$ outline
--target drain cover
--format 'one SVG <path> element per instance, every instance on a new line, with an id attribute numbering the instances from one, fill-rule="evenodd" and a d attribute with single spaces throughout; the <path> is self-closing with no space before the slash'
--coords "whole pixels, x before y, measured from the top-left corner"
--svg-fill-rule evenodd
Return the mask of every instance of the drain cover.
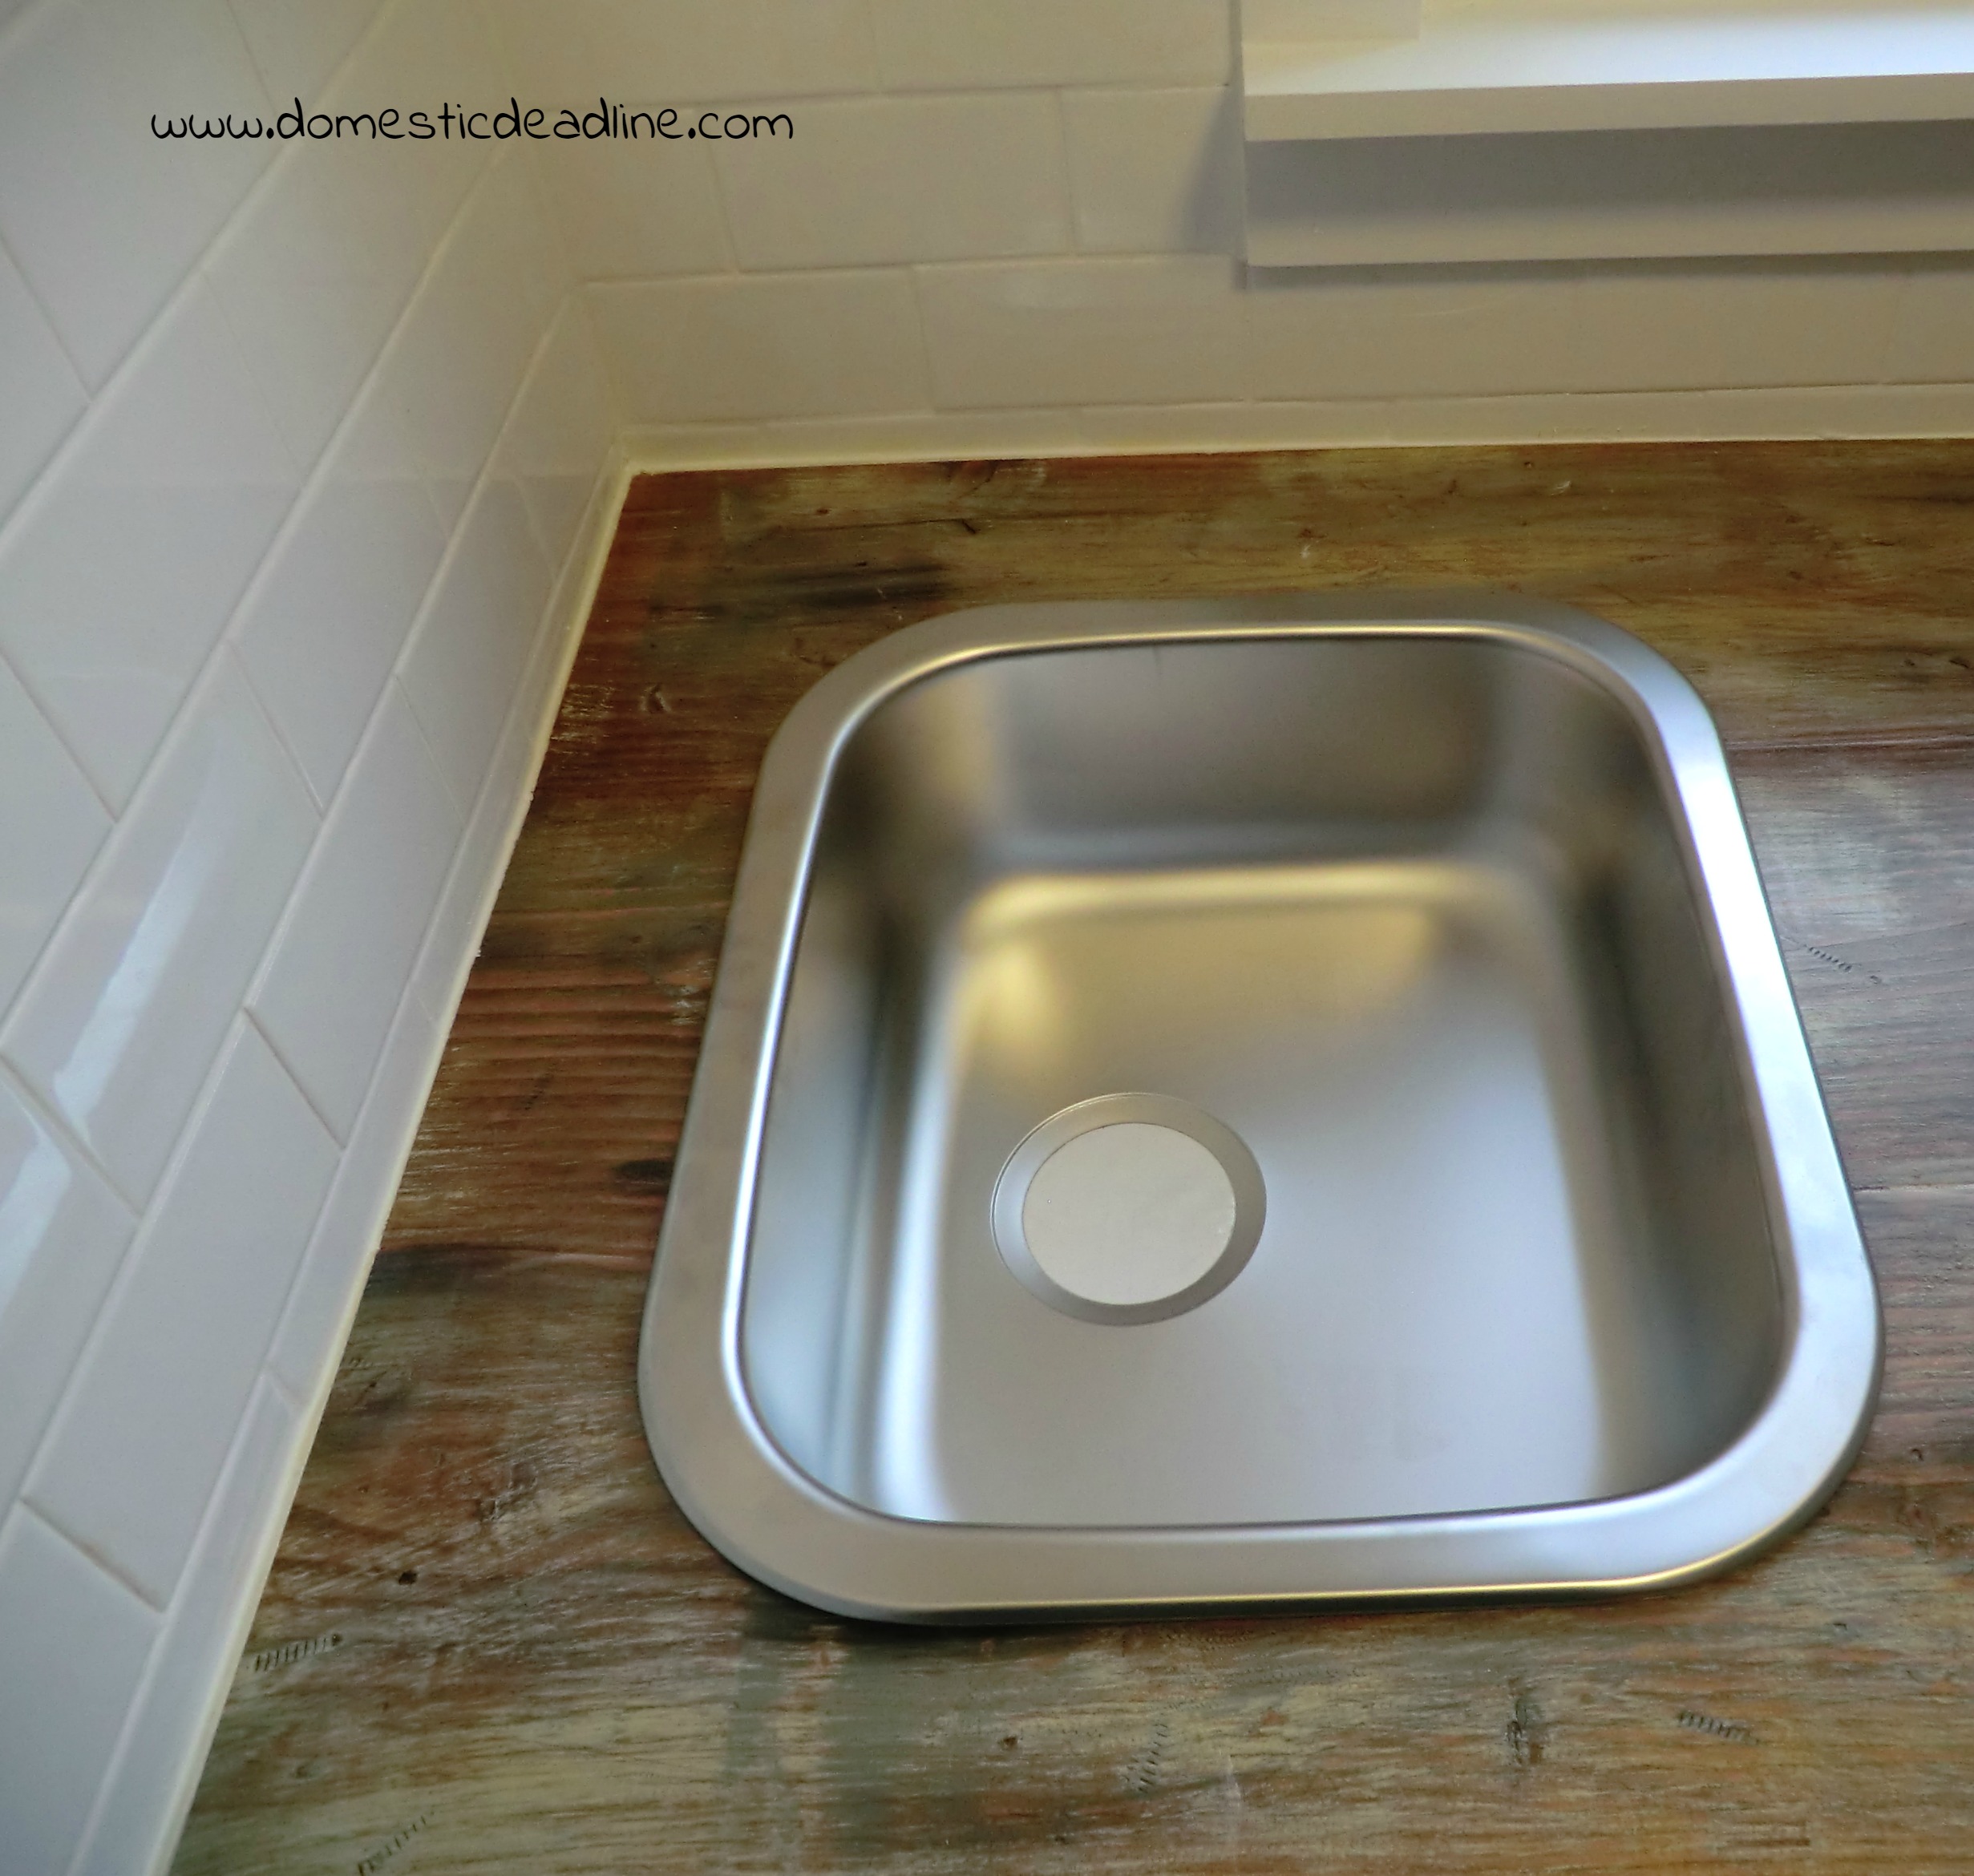
<path id="1" fill-rule="evenodd" d="M 1207 1300 L 1237 1276 L 1258 1241 L 1265 1199 L 1258 1166 L 1237 1135 L 1199 1109 L 1168 1097 L 1118 1094 L 1077 1104 L 1052 1116 L 1029 1134 L 1008 1159 L 993 1201 L 995 1239 L 1009 1268 L 1030 1290 L 1053 1307 L 1087 1320 L 1139 1323 L 1175 1315 Z"/>

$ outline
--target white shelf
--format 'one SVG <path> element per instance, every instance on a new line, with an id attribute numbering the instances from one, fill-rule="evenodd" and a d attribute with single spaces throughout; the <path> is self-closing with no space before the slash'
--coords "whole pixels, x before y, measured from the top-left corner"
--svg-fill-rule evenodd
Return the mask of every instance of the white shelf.
<path id="1" fill-rule="evenodd" d="M 1272 267 L 1964 251 L 1974 247 L 1974 122 L 1924 122 L 1361 139 L 1317 139 L 1251 144 L 1247 149 L 1245 257 L 1252 265 Z"/>
<path id="2" fill-rule="evenodd" d="M 1974 117 L 1974 3 L 1921 6 L 1739 4 L 1733 11 L 1676 2 L 1645 10 L 1590 0 L 1543 6 L 1507 0 L 1426 0 L 1417 37 L 1402 38 L 1243 38 L 1245 136 L 1252 142 L 1499 133 L 1910 121 Z M 1276 0 L 1253 23 L 1280 35 L 1293 9 Z"/>

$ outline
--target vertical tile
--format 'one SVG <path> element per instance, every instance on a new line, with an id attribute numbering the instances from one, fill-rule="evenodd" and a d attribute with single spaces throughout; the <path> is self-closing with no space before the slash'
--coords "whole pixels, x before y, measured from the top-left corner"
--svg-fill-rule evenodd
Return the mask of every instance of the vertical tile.
<path id="1" fill-rule="evenodd" d="M 154 1869 L 182 1827 L 285 1511 L 289 1470 L 299 1430 L 293 1410 L 265 1380 L 255 1389 L 146 1677 L 136 1698 L 120 1750 L 110 1769 L 106 1795 L 69 1876 L 121 1876 Z"/>
<path id="2" fill-rule="evenodd" d="M 211 293 L 196 284 L 188 289 L 0 534 L 0 645 L 111 807 L 123 808 L 293 496 L 298 478 Z"/>
<path id="3" fill-rule="evenodd" d="M 1218 257 L 1180 257 L 931 266 L 916 271 L 937 402 L 940 406 L 1208 402 L 1241 398 L 1246 378 L 1241 299 L 1232 263 Z"/>
<path id="4" fill-rule="evenodd" d="M 447 525 L 455 524 L 505 418 L 540 338 L 563 293 L 559 265 L 541 219 L 525 164 L 509 156 L 484 177 L 419 293 L 389 363 L 393 396 L 402 409 Z"/>
<path id="5" fill-rule="evenodd" d="M 273 1372 L 305 1407 L 315 1401 L 333 1376 L 426 1102 L 445 1039 L 443 1028 L 409 989 L 399 1005 L 371 1084 L 304 1261 L 284 1308 L 269 1356 Z"/>
<path id="6" fill-rule="evenodd" d="M 589 289 L 597 332 L 628 421 L 649 423 L 880 413 L 923 408 L 928 395 L 924 348 L 909 279 L 900 271 L 872 271 L 737 277 L 722 279 L 607 284 Z"/>
<path id="7" fill-rule="evenodd" d="M 59 441 L 86 409 L 87 395 L 67 356 L 5 249 L 0 248 L 0 520 L 10 511 Z"/>
<path id="8" fill-rule="evenodd" d="M 16 1497 L 44 1428 L 135 1229 L 135 1219 L 99 1178 L 3 1079 L 0 1079 L 0 1507 Z"/>
<path id="9" fill-rule="evenodd" d="M 1567 390 L 1580 378 L 1578 319 L 1574 277 L 1567 269 L 1483 269 L 1315 270 L 1251 277 L 1246 297 L 1252 394 L 1279 400 L 1483 396 Z"/>
<path id="10" fill-rule="evenodd" d="M 1222 0 L 872 0 L 882 81 L 892 89 L 973 88 L 1005 85 L 1115 83 L 1213 84 L 1224 82 L 1232 69 L 1232 9 Z"/>
<path id="11" fill-rule="evenodd" d="M 536 638 L 551 584 L 550 572 L 535 541 L 517 487 L 505 478 L 490 478 L 480 489 L 459 532 L 450 557 L 405 654 L 399 679 L 463 818 L 476 800 L 524 665 Z"/>
<path id="12" fill-rule="evenodd" d="M 95 1154 L 128 1197 L 141 1203 L 152 1192 L 301 871 L 318 826 L 315 812 L 299 778 L 231 660 L 223 660 L 51 946 L 0 1035 L 0 1050 Z"/>
<path id="13" fill-rule="evenodd" d="M 337 1165 L 337 1145 L 251 1025 L 240 1025 L 184 1155 L 133 1248 L 28 1478 L 26 1501 L 58 1528 L 111 1562 L 160 1608 L 172 1598 Z"/>
<path id="14" fill-rule="evenodd" d="M 1583 337 L 1582 389 L 1641 390 L 1825 385 L 1877 381 L 1889 354 L 1901 281 L 1896 262 L 1832 260 L 1640 263 L 1588 270 L 1580 285 Z"/>
<path id="15" fill-rule="evenodd" d="M 876 78 L 864 0 L 673 0 L 657 6 L 642 0 L 564 0 L 551 9 L 534 0 L 491 0 L 490 10 L 512 71 L 528 74 L 544 103 L 593 103 L 599 88 L 625 103 L 724 103 L 742 97 L 788 97 L 869 89 Z"/>
<path id="16" fill-rule="evenodd" d="M 518 483 L 549 571 L 560 573 L 615 439 L 609 393 L 585 301 L 572 294 L 566 302 L 529 376 L 501 447 L 501 471 Z"/>
<path id="17" fill-rule="evenodd" d="M 584 280 L 633 279 L 724 271 L 734 265 L 713 167 L 712 145 L 694 140 L 653 143 L 641 135 L 625 140 L 566 141 L 541 145 L 535 153 L 552 208 L 578 276 Z"/>
<path id="18" fill-rule="evenodd" d="M 309 106 L 358 42 L 383 0 L 229 0 L 252 59 L 277 111 L 298 95 Z"/>
<path id="19" fill-rule="evenodd" d="M 760 269 L 862 265 L 886 262 L 1053 253 L 1069 248 L 1070 228 L 1059 123 L 1053 94 L 1005 91 L 973 96 L 852 99 L 803 107 L 797 139 L 722 139 L 715 158 L 737 253 L 742 266 Z"/>
<path id="20" fill-rule="evenodd" d="M 63 1876 L 74 1855 L 156 1636 L 158 1619 L 151 1610 L 24 1508 L 17 1506 L 0 1526 L 0 1820 L 4 1820 L 7 1876 Z"/>
<path id="21" fill-rule="evenodd" d="M 1238 101 L 1231 89 L 1074 91 L 1063 98 L 1065 131 L 1078 247 L 1092 253 L 1238 252 L 1241 231 L 1241 141 Z"/>
<path id="22" fill-rule="evenodd" d="M 9 1005 L 108 831 L 109 821 L 97 797 L 42 714 L 3 661 L 0 661 L 0 1010 Z"/>
<path id="23" fill-rule="evenodd" d="M 92 388 L 99 386 L 150 321 L 272 156 L 272 144 L 245 139 L 161 140 L 152 133 L 152 116 L 265 113 L 268 100 L 225 0 L 59 0 L 26 18 L 0 50 L 0 232 Z"/>
<path id="24" fill-rule="evenodd" d="M 236 644 L 249 676 L 321 804 L 332 798 L 404 642 L 447 544 L 399 413 L 374 388 L 364 398 L 242 604 Z"/>
<path id="25" fill-rule="evenodd" d="M 347 1139 L 456 847 L 463 823 L 409 707 L 393 681 L 355 758 L 250 1006 L 290 1070 L 342 1137 Z"/>

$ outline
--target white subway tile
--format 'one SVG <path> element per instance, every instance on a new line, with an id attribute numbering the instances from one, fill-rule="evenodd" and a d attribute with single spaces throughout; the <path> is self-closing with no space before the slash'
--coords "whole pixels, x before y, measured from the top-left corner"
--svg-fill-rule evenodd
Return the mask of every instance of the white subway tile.
<path id="1" fill-rule="evenodd" d="M 1576 283 L 1568 274 L 1548 273 L 1535 278 L 1477 269 L 1450 277 L 1440 270 L 1307 272 L 1251 277 L 1247 299 L 1252 394 L 1257 398 L 1297 400 L 1501 395 L 1516 392 L 1568 390 L 1579 380 Z"/>
<path id="2" fill-rule="evenodd" d="M 1852 263 L 1842 260 L 1638 264 L 1588 273 L 1580 285 L 1583 375 L 1578 388 L 1593 390 L 1726 389 L 1875 382 L 1884 374 L 1902 280 L 1895 262 Z"/>
<path id="3" fill-rule="evenodd" d="M 71 362 L 7 253 L 0 248 L 0 519 L 11 509 L 59 441 L 83 412 L 88 399 Z"/>
<path id="4" fill-rule="evenodd" d="M 253 139 L 161 140 L 152 134 L 152 117 L 265 113 L 268 100 L 225 0 L 70 0 L 43 6 L 23 20 L 0 50 L 0 231 L 92 388 L 103 383 L 269 160 L 274 146 Z"/>
<path id="5" fill-rule="evenodd" d="M 135 1228 L 135 1220 L 97 1175 L 5 1080 L 0 1080 L 0 1507 L 16 1497 L 40 1437 Z"/>
<path id="6" fill-rule="evenodd" d="M 0 1820 L 4 1821 L 7 1876 L 63 1876 L 71 1865 L 159 1627 L 155 1613 L 26 1510 L 18 1506 L 0 1526 Z"/>
<path id="7" fill-rule="evenodd" d="M 560 574 L 615 437 L 607 388 L 586 303 L 573 294 L 565 303 L 528 380 L 500 447 L 501 471 L 517 481 L 548 569 Z"/>
<path id="8" fill-rule="evenodd" d="M 333 810 L 250 1007 L 297 1079 L 341 1138 L 348 1137 L 459 840 L 463 823 L 410 708 L 394 681 L 387 689 Z"/>
<path id="9" fill-rule="evenodd" d="M 0 661 L 0 1010 L 10 1002 L 109 830 L 109 819 L 85 778 L 4 661 Z"/>
<path id="10" fill-rule="evenodd" d="M 940 406 L 1219 401 L 1244 395 L 1244 307 L 1232 262 L 1218 257 L 1179 257 L 930 266 L 916 271 L 937 402 Z"/>
<path id="11" fill-rule="evenodd" d="M 1886 376 L 1900 382 L 1974 381 L 1974 264 L 1957 257 L 1950 262 L 1931 261 L 1915 265 L 1908 276 L 1897 310 L 1888 351 Z"/>
<path id="12" fill-rule="evenodd" d="M 35 970 L 0 1036 L 0 1050 L 95 1154 L 129 1198 L 141 1203 L 152 1191 L 302 867 L 318 823 L 305 787 L 238 672 L 224 657 Z"/>
<path id="13" fill-rule="evenodd" d="M 321 804 L 332 798 L 395 661 L 447 545 L 400 414 L 386 397 L 366 395 L 244 602 L 236 645 L 250 678 Z"/>
<path id="14" fill-rule="evenodd" d="M 408 990 L 402 998 L 368 1092 L 300 1272 L 286 1301 L 268 1359 L 273 1372 L 306 1408 L 315 1401 L 334 1373 L 396 1191 L 402 1169 L 431 1087 L 446 1036 L 417 996 Z"/>
<path id="15" fill-rule="evenodd" d="M 204 269 L 267 396 L 293 458 L 303 466 L 315 463 L 423 274 L 432 245 L 413 205 L 402 173 L 423 160 L 418 147 L 341 139 L 298 144 L 285 152 L 267 184 L 227 228 Z"/>
<path id="16" fill-rule="evenodd" d="M 516 484 L 504 478 L 488 478 L 460 527 L 450 559 L 407 648 L 399 678 L 462 815 L 469 813 L 486 778 L 487 766 L 538 629 L 552 581 Z"/>
<path id="17" fill-rule="evenodd" d="M 125 1876 L 155 1869 L 183 1824 L 253 1615 L 283 1515 L 297 1429 L 294 1410 L 265 1379 L 256 1387 L 144 1681 L 136 1696 L 103 1802 L 69 1876 Z"/>
<path id="18" fill-rule="evenodd" d="M 723 271 L 734 265 L 713 168 L 712 144 L 696 141 L 653 142 L 641 135 L 634 139 L 561 142 L 540 146 L 536 158 L 578 276 L 586 280 L 633 279 Z"/>
<path id="19" fill-rule="evenodd" d="M 725 103 L 742 98 L 795 96 L 868 89 L 876 82 L 875 65 L 864 0 L 561 0 L 552 8 L 533 0 L 491 0 L 488 9 L 507 49 L 509 69 L 528 75 L 544 104 L 595 105 L 600 95 L 629 104 Z"/>
<path id="20" fill-rule="evenodd" d="M 1219 87 L 1071 92 L 1062 100 L 1078 246 L 1087 252 L 1151 253 L 1199 251 L 1232 253 L 1239 250 L 1241 232 L 1241 138 L 1238 99 L 1231 90 Z"/>
<path id="21" fill-rule="evenodd" d="M 210 292 L 195 283 L 155 332 L 0 535 L 0 644 L 106 799 L 121 810 L 296 491 L 296 471 Z"/>
<path id="22" fill-rule="evenodd" d="M 679 281 L 607 283 L 589 289 L 599 338 L 617 387 L 622 416 L 632 422 L 714 421 L 896 411 L 924 407 L 928 394 L 924 348 L 909 277 L 900 270 L 738 277 Z"/>
<path id="23" fill-rule="evenodd" d="M 1053 253 L 1071 245 L 1060 127 L 1053 94 L 1008 92 L 916 99 L 869 98 L 804 106 L 791 112 L 795 136 L 721 140 L 715 158 L 735 248 L 742 266 L 765 269 Z"/>
<path id="24" fill-rule="evenodd" d="M 241 1023 L 236 1032 L 184 1152 L 131 1251 L 29 1477 L 26 1499 L 60 1530 L 111 1562 L 160 1608 L 170 1601 L 217 1481 L 338 1162 L 337 1145 L 252 1025 Z"/>
<path id="25" fill-rule="evenodd" d="M 969 88 L 1021 84 L 1215 84 L 1225 81 L 1232 68 L 1232 10 L 1225 0 L 872 0 L 883 82 L 892 89 Z"/>
<path id="26" fill-rule="evenodd" d="M 443 520 L 455 525 L 496 439 L 539 341 L 561 296 L 560 257 L 548 240 L 525 164 L 511 157 L 497 164 L 479 184 L 416 299 L 386 369 L 423 462 Z"/>
<path id="27" fill-rule="evenodd" d="M 382 0 L 231 0 L 231 5 L 250 54 L 277 110 L 289 107 L 298 95 L 306 107 L 314 106 L 323 87 L 357 43 L 378 10 Z"/>

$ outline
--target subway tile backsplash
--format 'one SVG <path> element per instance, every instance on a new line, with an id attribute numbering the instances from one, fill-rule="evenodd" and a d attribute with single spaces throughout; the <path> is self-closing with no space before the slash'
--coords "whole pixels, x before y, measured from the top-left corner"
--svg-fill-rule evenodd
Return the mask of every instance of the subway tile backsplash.
<path id="1" fill-rule="evenodd" d="M 536 164 L 511 148 L 155 143 L 144 123 L 152 110 L 266 109 L 269 99 L 405 107 L 512 90 L 474 0 L 38 0 L 0 12 L 0 1862 L 14 1872 L 154 1870 L 168 1853 L 451 1013 L 522 799 L 602 520 L 616 427 L 609 378 Z"/>

